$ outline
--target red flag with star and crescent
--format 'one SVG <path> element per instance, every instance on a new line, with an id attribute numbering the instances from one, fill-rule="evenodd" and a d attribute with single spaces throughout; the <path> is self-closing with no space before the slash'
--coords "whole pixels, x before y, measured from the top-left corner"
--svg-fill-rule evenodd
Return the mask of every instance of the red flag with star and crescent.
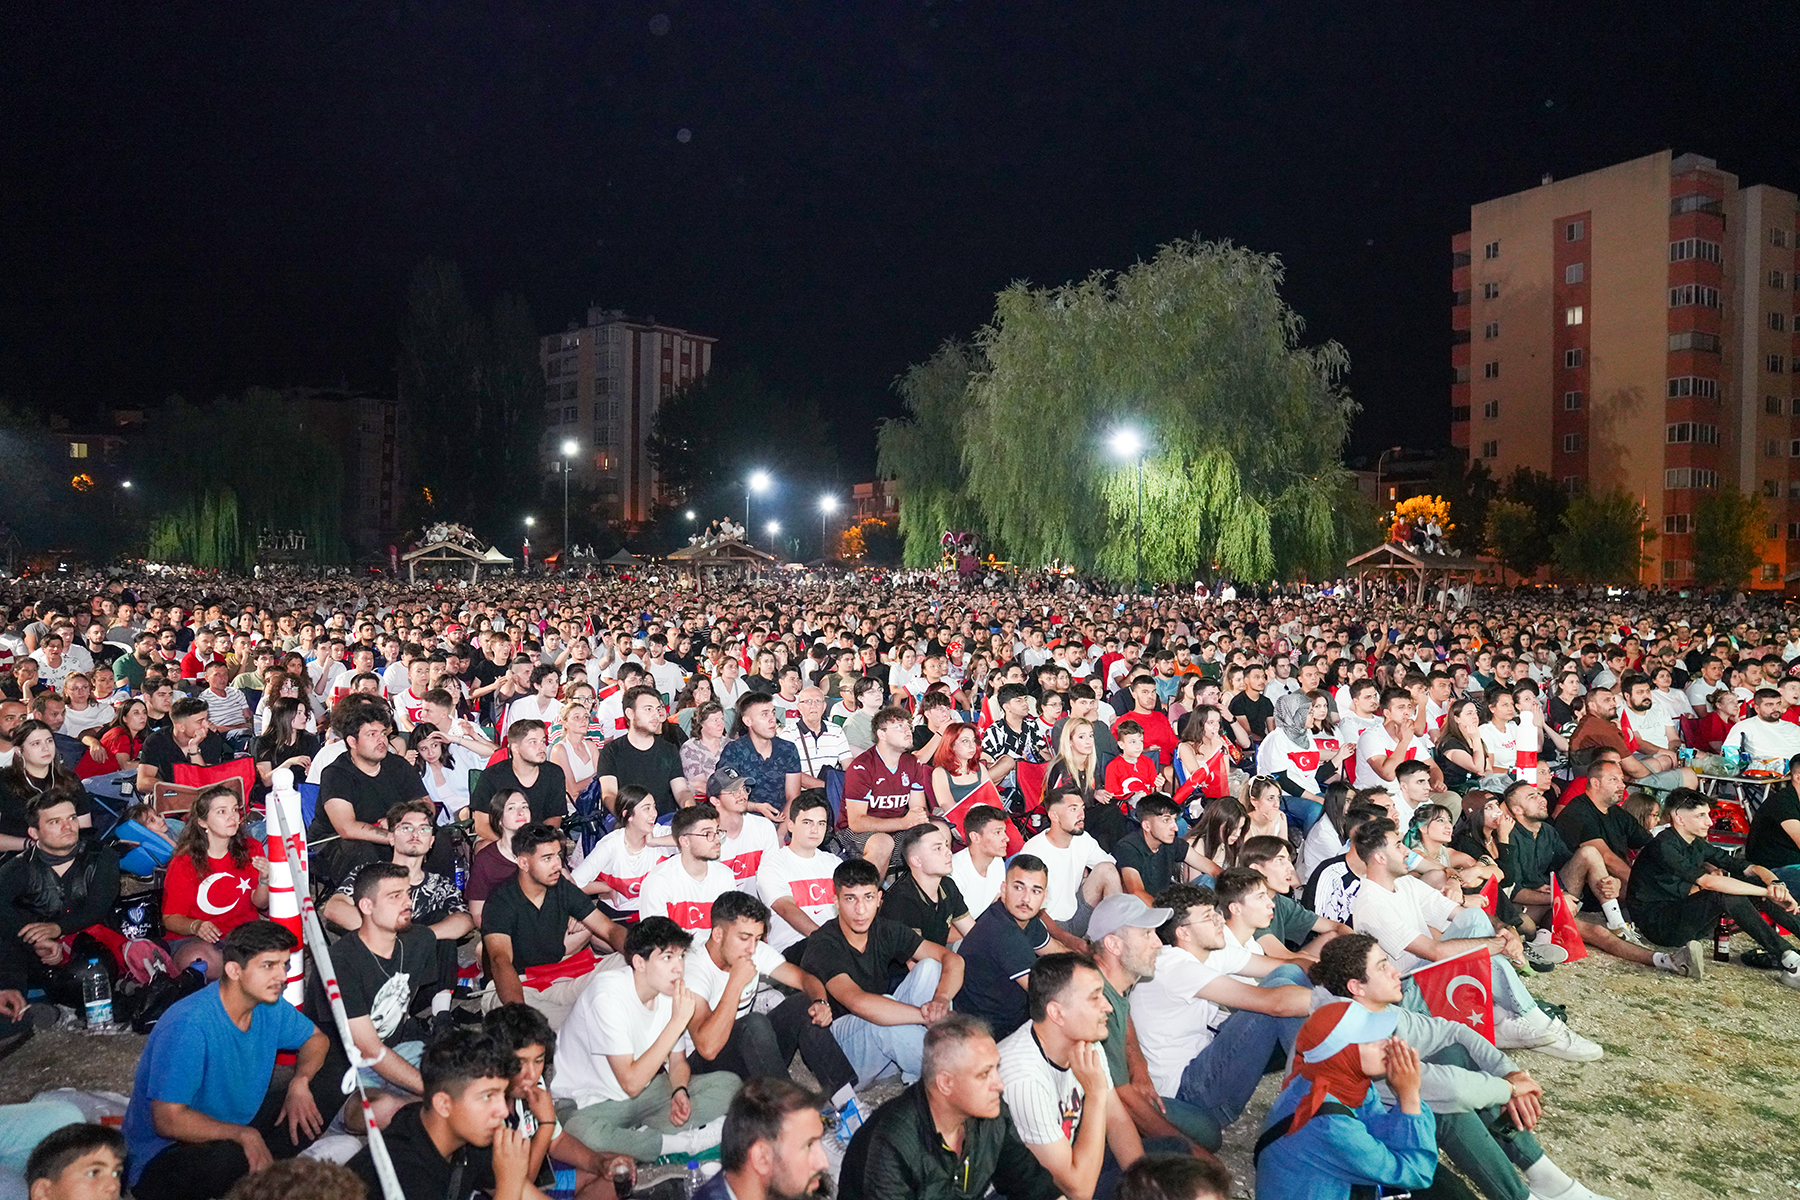
<path id="1" fill-rule="evenodd" d="M 1562 891 L 1557 875 L 1553 870 L 1551 875 L 1552 930 L 1551 942 L 1567 951 L 1567 962 L 1572 963 L 1586 957 L 1588 952 L 1578 928 L 1573 905 Z"/>
<path id="2" fill-rule="evenodd" d="M 1433 1016 L 1470 1027 L 1490 1041 L 1494 1041 L 1494 1011 L 1492 999 L 1492 971 L 1489 953 L 1485 948 L 1476 948 L 1450 958 L 1418 968 L 1407 977 L 1413 981 Z"/>
<path id="3" fill-rule="evenodd" d="M 967 840 L 965 825 L 966 818 L 973 808 L 984 805 L 997 808 L 1004 812 L 1007 808 L 992 780 L 985 780 L 960 801 L 943 811 L 940 815 L 953 825 L 959 838 L 966 844 Z M 1009 819 L 1006 823 L 1008 832 L 1008 845 L 1006 853 L 1009 858 L 1022 848 L 1024 839 L 1014 824 Z"/>

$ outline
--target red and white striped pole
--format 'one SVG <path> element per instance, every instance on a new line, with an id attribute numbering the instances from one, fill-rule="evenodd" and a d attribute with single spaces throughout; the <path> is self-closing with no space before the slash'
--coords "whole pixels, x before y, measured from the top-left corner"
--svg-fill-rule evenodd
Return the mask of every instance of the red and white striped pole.
<path id="1" fill-rule="evenodd" d="M 279 813 L 268 812 L 266 856 L 270 865 L 269 884 L 269 918 L 294 933 L 297 945 L 290 959 L 284 998 L 299 1008 L 304 996 L 305 948 L 300 900 L 297 888 L 304 874 L 296 878 L 295 865 L 303 872 L 307 871 L 305 835 L 301 799 L 295 786 L 292 770 L 283 766 L 272 773 L 272 787 L 266 803 L 267 810 L 279 807 Z M 290 846 L 293 851 L 291 860 L 287 851 Z"/>

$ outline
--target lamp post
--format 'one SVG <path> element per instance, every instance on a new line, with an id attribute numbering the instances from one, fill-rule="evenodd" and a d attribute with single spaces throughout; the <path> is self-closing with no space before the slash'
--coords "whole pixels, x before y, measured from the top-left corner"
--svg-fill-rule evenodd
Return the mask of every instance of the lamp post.
<path id="1" fill-rule="evenodd" d="M 746 511 L 745 530 L 747 536 L 751 529 L 751 495 L 768 490 L 772 482 L 769 473 L 761 469 L 753 471 L 748 477 L 746 491 Z"/>
<path id="2" fill-rule="evenodd" d="M 1136 562 L 1133 593 L 1141 592 L 1142 570 L 1143 494 L 1143 466 L 1144 444 L 1139 432 L 1130 428 L 1123 428 L 1114 433 L 1110 441 L 1114 453 L 1125 459 L 1136 458 L 1137 472 Z"/>
<path id="3" fill-rule="evenodd" d="M 776 543 L 776 538 L 780 531 L 780 525 L 778 521 L 769 521 L 767 528 L 771 541 L 771 554 L 778 554 Z"/>
<path id="4" fill-rule="evenodd" d="M 571 438 L 562 442 L 562 473 L 564 482 L 563 511 L 563 540 L 560 565 L 561 572 L 566 573 L 569 566 L 569 460 L 579 452 L 579 444 Z"/>
<path id="5" fill-rule="evenodd" d="M 828 494 L 821 497 L 819 501 L 819 507 L 821 515 L 821 558 L 829 557 L 827 552 L 828 542 L 828 526 L 830 518 L 837 510 L 839 504 L 837 496 Z"/>
<path id="6" fill-rule="evenodd" d="M 1375 498 L 1378 507 L 1384 506 L 1386 501 L 1381 495 L 1381 484 L 1382 468 L 1386 458 L 1390 455 L 1403 451 L 1403 446 L 1395 445 L 1383 451 L 1378 456 L 1375 472 Z"/>

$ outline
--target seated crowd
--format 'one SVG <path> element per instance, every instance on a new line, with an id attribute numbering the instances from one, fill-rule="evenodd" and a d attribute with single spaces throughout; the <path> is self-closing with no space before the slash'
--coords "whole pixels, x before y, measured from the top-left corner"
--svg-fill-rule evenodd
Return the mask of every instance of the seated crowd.
<path id="1" fill-rule="evenodd" d="M 51 1101 L 19 1106 L 0 1146 L 0 1197 L 15 1174 L 34 1200 L 80 1196 L 74 1177 L 104 1175 L 142 1200 L 251 1194 L 270 1171 L 343 1169 L 380 1196 L 372 1124 L 406 1197 L 611 1196 L 645 1164 L 719 1156 L 707 1200 L 818 1196 L 1194 1200 L 1231 1194 L 1216 1154 L 1230 1135 L 1254 1143 L 1258 1197 L 1332 1197 L 1431 1186 L 1443 1157 L 1491 1200 L 1580 1200 L 1597 1195 L 1552 1163 L 1532 1132 L 1550 1099 L 1514 1054 L 1593 1062 L 1604 1052 L 1531 988 L 1581 947 L 1694 982 L 1735 935 L 1741 963 L 1800 990 L 1800 740 L 1800 632 L 1719 627 L 1704 637 L 1667 613 L 1509 611 L 1418 622 L 1397 609 L 1375 626 L 1345 597 L 1113 601 L 1077 590 L 975 604 L 921 585 L 664 596 L 613 580 L 582 601 L 517 584 L 491 599 L 399 587 L 356 599 L 165 602 L 116 587 L 0 612 L 0 1057 L 84 1007 L 84 978 L 104 972 L 120 1019 L 149 1032 L 120 1132 L 72 1121 Z M 331 957 L 291 979 L 299 922 L 270 904 L 288 880 L 287 787 L 303 810 L 306 874 Z M 1477 957 L 1489 1029 L 1427 984 L 1437 964 Z M 1283 1086 L 1260 1129 L 1242 1128 L 1256 1088 L 1272 1072 Z M 1737 778 L 1718 799 L 1699 792 L 1700 774 Z M 868 1092 L 890 1077 L 903 1090 L 876 1106 Z"/>

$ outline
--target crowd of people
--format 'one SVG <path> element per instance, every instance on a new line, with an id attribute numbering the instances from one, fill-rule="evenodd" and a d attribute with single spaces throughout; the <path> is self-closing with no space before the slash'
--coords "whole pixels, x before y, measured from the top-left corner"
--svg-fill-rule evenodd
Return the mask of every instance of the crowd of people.
<path id="1" fill-rule="evenodd" d="M 1234 1186 L 1215 1156 L 1271 1071 L 1283 1087 L 1254 1141 L 1258 1197 L 1348 1197 L 1372 1186 L 1428 1193 L 1447 1161 L 1489 1200 L 1582 1200 L 1597 1195 L 1553 1163 L 1531 1133 L 1550 1098 L 1515 1055 L 1592 1062 L 1604 1051 L 1531 986 L 1582 946 L 1694 985 L 1735 942 L 1739 964 L 1800 990 L 1800 709 L 1800 625 L 1779 608 L 1537 592 L 1485 595 L 1471 609 L 1422 613 L 1380 590 L 1118 596 L 1049 575 L 996 587 L 929 576 L 754 579 L 681 587 L 646 579 L 500 581 L 459 588 L 269 576 L 246 579 L 12 583 L 0 597 L 0 1057 L 48 1026 L 78 1027 L 101 971 L 120 1021 L 148 1031 L 121 1131 L 85 1123 L 54 1099 L 0 1109 L 0 1196 L 277 1196 L 327 1179 L 380 1196 L 372 1123 L 406 1197 L 615 1196 L 646 1164 L 718 1156 L 707 1199 L 824 1196 L 1202 1200 Z M 295 933 L 268 912 L 284 850 L 269 794 L 291 778 L 306 810 L 307 878 L 330 944 L 331 979 L 311 965 L 299 1005 L 286 1000 Z M 1467 954 L 1486 958 L 1492 1029 L 1435 1006 L 1413 974 Z M 869 1089 L 889 1078 L 904 1089 L 877 1106 Z"/>

